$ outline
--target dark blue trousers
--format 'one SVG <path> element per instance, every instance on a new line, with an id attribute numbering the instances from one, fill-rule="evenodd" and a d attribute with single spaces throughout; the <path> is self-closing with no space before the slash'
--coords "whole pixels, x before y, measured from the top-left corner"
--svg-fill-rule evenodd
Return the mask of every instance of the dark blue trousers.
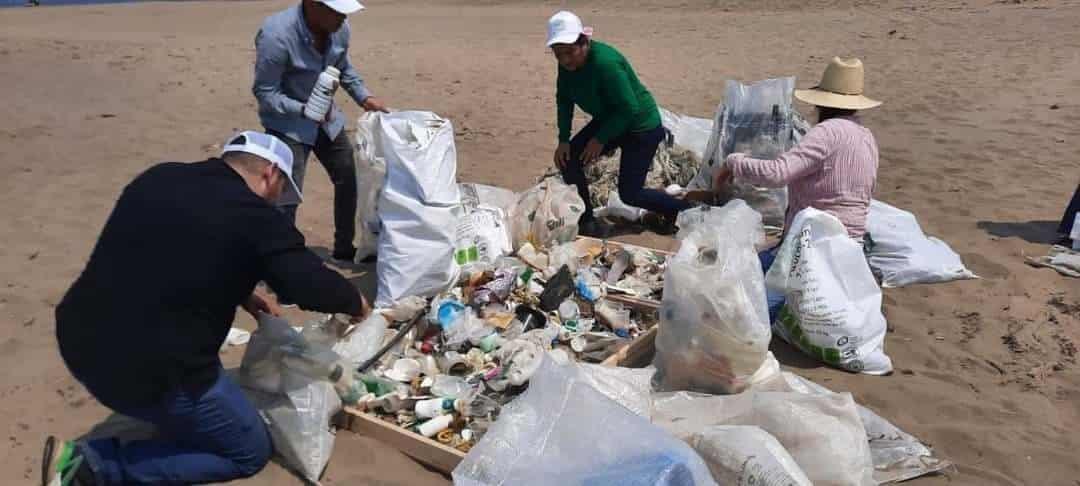
<path id="1" fill-rule="evenodd" d="M 672 216 L 683 210 L 691 208 L 693 204 L 670 196 L 660 190 L 645 188 L 644 184 L 658 146 L 664 139 L 666 133 L 662 125 L 645 132 L 627 133 L 609 142 L 604 148 L 605 153 L 619 147 L 621 154 L 618 185 L 619 198 L 626 204 L 662 214 Z M 600 123 L 593 119 L 570 140 L 571 150 L 570 159 L 561 171 L 564 181 L 568 184 L 577 186 L 579 194 L 585 202 L 586 210 L 582 217 L 582 222 L 593 219 L 593 208 L 581 158 L 584 148 L 600 129 Z"/>
<path id="2" fill-rule="evenodd" d="M 264 467 L 271 455 L 271 441 L 264 422 L 238 386 L 221 369 L 218 378 L 208 389 L 197 391 L 179 389 L 168 392 L 157 405 L 130 407 L 98 397 L 103 404 L 122 414 L 155 424 L 161 437 L 122 444 L 115 438 L 91 440 L 78 445 L 100 485 L 217 483 L 252 476 Z M 82 381 L 93 395 L 94 391 L 92 380 Z"/>

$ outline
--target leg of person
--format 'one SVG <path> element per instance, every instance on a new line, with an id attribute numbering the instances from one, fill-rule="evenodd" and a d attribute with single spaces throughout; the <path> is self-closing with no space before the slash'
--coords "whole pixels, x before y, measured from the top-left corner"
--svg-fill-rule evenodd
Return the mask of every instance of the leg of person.
<path id="1" fill-rule="evenodd" d="M 595 135 L 600 128 L 600 124 L 595 121 L 591 121 L 572 138 L 570 144 L 571 149 L 569 159 L 563 168 L 559 168 L 565 184 L 576 185 L 579 194 L 585 204 L 585 210 L 581 218 L 581 222 L 593 221 L 594 217 L 589 188 L 584 172 L 584 165 L 581 160 L 581 156 L 587 144 Z"/>
<path id="2" fill-rule="evenodd" d="M 670 217 L 674 217 L 681 211 L 693 207 L 693 203 L 667 195 L 664 191 L 643 187 L 659 145 L 667 134 L 662 126 L 649 131 L 624 135 L 617 142 L 621 150 L 620 170 L 618 186 L 619 196 L 624 203 Z"/>
<path id="3" fill-rule="evenodd" d="M 769 315 L 770 323 L 775 322 L 781 309 L 785 303 L 785 295 L 782 293 L 774 292 L 766 289 L 766 296 Z M 780 247 L 780 244 L 770 249 L 762 251 L 758 255 L 762 267 L 763 273 L 767 273 L 775 260 Z"/>
<path id="4" fill-rule="evenodd" d="M 312 147 L 297 141 L 279 132 L 267 128 L 266 132 L 277 137 L 289 146 L 293 155 L 293 161 L 292 176 L 299 190 L 303 191 L 303 184 L 306 171 L 306 163 Z M 298 205 L 289 205 L 278 208 L 286 215 L 289 221 L 295 225 L 296 217 Z"/>
<path id="5" fill-rule="evenodd" d="M 1058 231 L 1059 234 L 1067 238 L 1072 232 L 1077 213 L 1080 212 L 1080 184 L 1078 184 L 1077 188 L 1064 214 L 1059 226 Z"/>
<path id="6" fill-rule="evenodd" d="M 333 258 L 340 260 L 352 261 L 356 251 L 354 244 L 357 203 L 357 185 L 353 149 L 344 130 L 339 133 L 335 139 L 330 140 L 321 129 L 314 150 L 315 154 L 327 172 L 334 186 L 334 220 L 335 228 Z"/>
<path id="7" fill-rule="evenodd" d="M 259 414 L 240 389 L 221 369 L 218 378 L 207 390 L 198 392 L 179 390 L 168 393 L 159 405 L 153 407 L 117 411 L 154 424 L 162 437 L 122 444 L 115 438 L 91 440 L 78 446 L 93 470 L 98 485 L 140 484 L 184 484 L 222 482 L 252 476 L 264 467 L 272 454 L 269 434 Z"/>

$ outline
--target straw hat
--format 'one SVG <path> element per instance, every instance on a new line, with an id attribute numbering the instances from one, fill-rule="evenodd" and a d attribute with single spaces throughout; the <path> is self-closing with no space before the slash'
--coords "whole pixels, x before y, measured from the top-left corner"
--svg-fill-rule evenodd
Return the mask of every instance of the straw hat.
<path id="1" fill-rule="evenodd" d="M 818 86 L 807 90 L 795 90 L 794 96 L 804 102 L 818 106 L 854 110 L 862 110 L 880 106 L 881 102 L 863 96 L 864 78 L 864 71 L 862 62 L 858 58 L 842 59 L 838 57 L 834 57 L 825 70 L 821 81 Z"/>

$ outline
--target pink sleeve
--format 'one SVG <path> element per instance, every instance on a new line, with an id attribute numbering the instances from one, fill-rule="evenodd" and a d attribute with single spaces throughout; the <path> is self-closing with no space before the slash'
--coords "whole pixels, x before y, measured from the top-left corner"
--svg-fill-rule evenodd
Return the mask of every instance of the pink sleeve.
<path id="1" fill-rule="evenodd" d="M 756 159 L 743 154 L 730 154 L 726 161 L 737 180 L 764 187 L 785 187 L 791 182 L 820 170 L 822 163 L 831 151 L 830 136 L 825 126 L 817 125 L 811 129 L 798 145 L 773 160 Z"/>

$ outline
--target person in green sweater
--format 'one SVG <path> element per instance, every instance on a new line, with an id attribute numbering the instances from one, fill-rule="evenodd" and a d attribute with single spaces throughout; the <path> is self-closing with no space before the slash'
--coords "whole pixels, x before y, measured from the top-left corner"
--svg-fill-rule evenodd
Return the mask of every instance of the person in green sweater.
<path id="1" fill-rule="evenodd" d="M 579 222 L 582 235 L 606 236 L 610 229 L 596 222 L 590 201 L 588 184 L 584 174 L 584 166 L 617 148 L 621 150 L 618 189 L 619 198 L 627 204 L 646 209 L 670 222 L 679 211 L 692 207 L 691 203 L 668 195 L 660 190 L 644 188 L 646 177 L 658 147 L 666 135 L 657 106 L 651 94 L 637 77 L 628 60 L 612 46 L 591 39 L 592 30 L 583 26 L 581 19 L 570 11 L 560 11 L 551 17 L 548 23 L 548 45 L 558 62 L 557 96 L 558 146 L 554 154 L 554 161 L 567 184 L 576 185 L 587 207 Z M 591 116 L 591 120 L 571 139 L 572 124 L 575 105 Z"/>

